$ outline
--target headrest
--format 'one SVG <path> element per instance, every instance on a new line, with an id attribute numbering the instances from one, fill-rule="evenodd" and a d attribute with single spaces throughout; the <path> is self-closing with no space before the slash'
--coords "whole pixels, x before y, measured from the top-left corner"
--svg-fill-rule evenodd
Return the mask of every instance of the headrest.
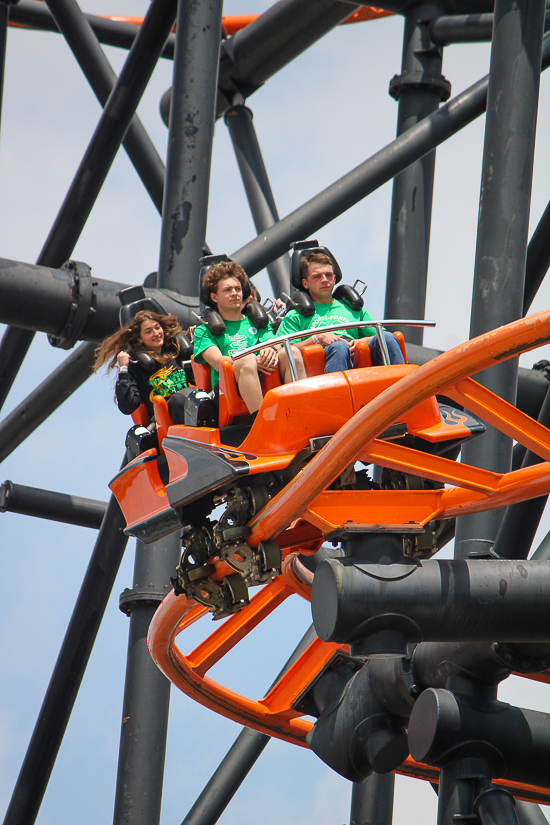
<path id="1" fill-rule="evenodd" d="M 203 288 L 203 278 L 208 269 L 213 265 L 222 262 L 234 262 L 227 254 L 223 253 L 222 254 L 205 256 L 198 260 L 201 266 L 199 274 L 199 296 L 201 304 L 215 309 L 215 304 L 210 300 L 210 295 L 205 292 Z M 247 277 L 247 281 L 243 289 L 243 301 L 249 298 L 251 294 L 249 281 Z"/>
<path id="2" fill-rule="evenodd" d="M 119 319 L 121 327 L 125 326 L 139 311 L 146 310 L 158 313 L 162 315 L 168 315 L 167 311 L 154 299 L 146 296 L 143 286 L 139 285 L 126 288 L 119 292 L 119 298 L 121 305 L 119 313 Z"/>
<path id="3" fill-rule="evenodd" d="M 302 279 L 300 268 L 300 262 L 305 253 L 321 253 L 327 256 L 332 261 L 333 269 L 335 276 L 335 284 L 338 284 L 342 278 L 342 273 L 339 264 L 334 256 L 327 247 L 318 246 L 318 240 L 308 240 L 295 242 L 291 244 L 292 252 L 290 262 L 290 275 L 291 285 L 296 289 L 303 290 Z"/>

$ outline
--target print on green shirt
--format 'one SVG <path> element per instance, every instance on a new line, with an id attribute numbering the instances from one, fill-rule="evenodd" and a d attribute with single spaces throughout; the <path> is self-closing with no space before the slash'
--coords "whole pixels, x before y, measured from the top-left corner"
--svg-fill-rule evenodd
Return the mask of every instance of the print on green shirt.
<path id="1" fill-rule="evenodd" d="M 284 318 L 278 332 L 279 336 L 293 332 L 304 331 L 338 323 L 348 323 L 354 321 L 368 321 L 373 320 L 371 315 L 363 308 L 359 310 L 352 310 L 335 298 L 331 303 L 323 304 L 314 302 L 315 314 L 306 318 L 296 310 L 290 310 Z M 370 326 L 357 329 L 334 330 L 334 333 L 349 338 L 355 338 L 370 337 L 376 334 L 376 329 Z"/>

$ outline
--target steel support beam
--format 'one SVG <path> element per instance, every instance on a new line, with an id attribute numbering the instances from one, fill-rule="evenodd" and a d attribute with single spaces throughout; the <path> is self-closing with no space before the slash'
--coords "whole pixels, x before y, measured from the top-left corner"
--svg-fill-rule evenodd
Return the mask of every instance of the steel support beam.
<path id="1" fill-rule="evenodd" d="M 111 497 L 67 630 L 27 751 L 4 821 L 4 825 L 32 825 L 36 820 L 72 710 L 127 543 L 127 538 L 123 532 L 125 521 L 115 498 Z"/>
<path id="2" fill-rule="evenodd" d="M 504 513 L 493 549 L 498 557 L 510 559 L 527 559 L 548 499 L 546 495 L 509 506 Z M 537 420 L 546 427 L 550 427 L 550 391 L 548 391 Z M 520 467 L 527 467 L 542 462 L 541 458 L 531 451 L 527 450 Z"/>
<path id="3" fill-rule="evenodd" d="M 441 16 L 432 20 L 429 25 L 429 34 L 434 43 L 440 46 L 449 45 L 455 43 L 490 42 L 492 37 L 493 21 L 494 14 L 490 13 L 483 13 L 479 14 L 472 14 L 445 16 Z"/>
<path id="4" fill-rule="evenodd" d="M 222 5 L 222 0 L 206 0 L 201 3 L 180 3 L 178 10 L 173 80 L 174 100 L 170 120 L 167 156 L 167 169 L 157 286 L 192 295 L 198 295 L 199 259 L 202 255 L 205 241 L 217 81 L 218 74 Z"/>
<path id="5" fill-rule="evenodd" d="M 11 512 L 95 529 L 99 529 L 106 511 L 107 503 L 91 499 L 17 484 L 7 479 L 0 487 L 0 512 Z"/>
<path id="6" fill-rule="evenodd" d="M 257 273 L 273 260 L 288 251 L 293 240 L 308 237 L 350 208 L 467 125 L 486 110 L 488 78 L 485 77 L 412 127 L 374 155 L 244 246 L 232 253 L 231 257 L 241 264 L 250 276 Z M 550 63 L 550 37 L 546 35 L 543 42 L 542 68 L 546 69 Z"/>
<path id="7" fill-rule="evenodd" d="M 116 82 L 116 76 L 88 23 L 75 0 L 51 0 L 49 6 L 58 28 L 62 32 L 101 105 L 105 106 Z M 123 141 L 124 148 L 159 212 L 161 212 L 164 182 L 164 165 L 138 117 L 134 115 Z M 26 330 L 6 330 L 0 345 L 0 364 L 6 364 L 0 375 L 0 408 L 10 390 L 35 335 Z M 43 249 L 37 261 L 38 265 L 58 267 L 70 258 L 74 248 L 61 232 L 55 239 L 55 247 L 51 243 L 47 250 Z"/>
<path id="8" fill-rule="evenodd" d="M 353 783 L 352 790 L 350 816 L 350 825 L 391 825 L 393 818 L 393 806 L 395 779 L 395 773 L 379 774 L 373 773 L 362 783 Z"/>
<path id="9" fill-rule="evenodd" d="M 106 104 L 93 135 L 40 254 L 38 263 L 50 266 L 61 266 L 70 255 L 80 236 L 135 113 L 144 91 L 155 68 L 176 16 L 177 0 L 153 0 Z M 50 0 L 50 5 L 55 9 L 59 0 Z"/>
<path id="10" fill-rule="evenodd" d="M 496 0 L 495 9 L 488 92 L 487 112 L 470 333 L 471 338 L 521 317 L 523 313 L 524 285 L 541 60 L 541 47 L 545 8 L 544 0 L 518 4 L 515 0 Z M 503 514 L 499 509 L 458 519 L 455 540 L 455 557 L 464 559 L 473 551 L 487 550 L 494 543 Z M 489 426 L 486 433 L 474 442 L 464 444 L 462 455 L 464 462 L 499 472 L 508 472 L 511 466 L 512 441 L 502 433 Z M 518 366 L 517 359 L 511 359 L 478 375 L 477 380 L 510 403 L 515 404 Z"/>
<path id="11" fill-rule="evenodd" d="M 432 39 L 436 44 L 442 46 L 458 43 L 491 42 L 492 37 L 493 21 L 494 17 L 493 13 L 476 13 L 448 16 L 441 16 L 431 21 L 429 28 L 429 32 Z M 550 7 L 547 1 L 546 5 L 547 17 L 545 25 L 546 31 L 550 23 L 548 12 Z"/>
<path id="12" fill-rule="evenodd" d="M 549 202 L 529 242 L 527 250 L 523 314 L 527 315 L 534 299 L 543 281 L 550 266 L 550 202 Z"/>
<path id="13" fill-rule="evenodd" d="M 258 234 L 280 220 L 254 126 L 252 110 L 243 105 L 236 105 L 227 110 L 224 117 L 232 142 L 256 230 Z M 285 255 L 266 266 L 274 296 L 279 298 L 283 291 L 289 293 L 289 257 Z"/>
<path id="14" fill-rule="evenodd" d="M 137 540 L 133 587 L 122 592 L 120 599 L 121 610 L 130 616 L 129 640 L 123 705 L 121 735 L 113 821 L 114 825 L 158 825 L 160 818 L 170 693 L 170 683 L 156 666 L 148 652 L 146 641 L 150 621 L 159 604 L 171 588 L 170 579 L 181 556 L 181 533 L 178 531 L 148 546 Z"/>
<path id="15" fill-rule="evenodd" d="M 435 149 L 413 163 L 394 178 L 391 211 L 385 307 L 385 318 L 424 318 L 427 282 L 435 160 Z M 438 6 L 434 3 L 425 3 L 412 8 L 405 16 L 401 75 L 394 77 L 390 83 L 390 95 L 399 101 L 397 132 L 398 136 L 438 109 L 441 102 L 450 98 L 451 84 L 441 75 L 442 51 L 429 37 L 428 21 L 438 15 Z M 406 341 L 423 344 L 423 329 L 406 327 L 401 329 Z"/>
<path id="16" fill-rule="evenodd" d="M 85 18 L 100 43 L 111 46 L 130 49 L 139 31 L 139 27 L 134 24 L 111 20 L 96 15 L 84 13 Z M 59 30 L 51 13 L 42 1 L 35 0 L 20 0 L 10 13 L 10 21 L 35 29 L 59 33 Z M 174 35 L 170 34 L 160 56 L 169 59 L 173 59 L 174 43 Z"/>
<path id="17" fill-rule="evenodd" d="M 215 825 L 263 751 L 271 739 L 268 735 L 244 727 L 183 821 L 182 825 Z M 273 682 L 272 687 L 300 656 L 315 638 L 316 634 L 311 626 L 293 652 Z"/>
<path id="18" fill-rule="evenodd" d="M 94 33 L 75 0 L 50 0 L 48 6 L 60 31 L 64 36 L 80 67 L 88 81 L 101 106 L 104 107 L 115 85 L 117 78 Z M 137 115 L 134 115 L 123 141 L 123 146 L 157 209 L 161 214 L 164 182 L 164 166 L 160 157 Z M 59 264 L 70 257 L 71 252 L 62 256 Z M 51 265 L 49 261 L 44 264 Z"/>
<path id="19" fill-rule="evenodd" d="M 0 323 L 7 323 L 17 327 L 44 332 L 53 337 L 62 339 L 65 346 L 80 340 L 98 342 L 118 328 L 120 304 L 118 292 L 131 285 L 92 277 L 88 265 L 72 261 L 60 269 L 34 265 L 0 258 Z M 159 302 L 165 311 L 174 313 L 184 328 L 192 322 L 191 310 L 198 308 L 198 299 L 153 289 L 146 288 L 145 293 Z"/>
<path id="20" fill-rule="evenodd" d="M 7 42 L 7 35 L 8 21 L 10 13 L 10 0 L 0 0 L 0 126 L 1 123 L 3 95 L 5 68 L 5 62 Z"/>
<path id="21" fill-rule="evenodd" d="M 22 402 L 0 423 L 0 463 L 9 455 L 77 389 L 91 376 L 94 357 L 95 344 L 85 343 L 80 346 L 55 370 Z"/>
<path id="22" fill-rule="evenodd" d="M 359 4 L 343 3 L 338 0 L 279 0 L 258 18 L 224 42 L 221 50 L 216 111 L 216 117 L 221 117 L 234 102 L 241 101 L 262 86 L 267 80 L 359 8 Z M 161 114 L 167 126 L 169 123 L 172 94 L 172 89 L 168 89 L 161 101 Z"/>

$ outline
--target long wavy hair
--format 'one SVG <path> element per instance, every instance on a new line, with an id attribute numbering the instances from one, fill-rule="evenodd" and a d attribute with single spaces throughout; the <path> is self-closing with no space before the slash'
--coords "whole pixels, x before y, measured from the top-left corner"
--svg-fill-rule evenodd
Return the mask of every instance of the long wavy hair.
<path id="1" fill-rule="evenodd" d="M 108 372 L 116 365 L 118 353 L 125 350 L 131 357 L 140 352 L 147 352 L 159 363 L 164 364 L 179 355 L 180 347 L 176 336 L 183 331 L 176 317 L 172 314 L 164 315 L 148 310 L 141 310 L 126 325 L 102 341 L 95 350 L 94 371 L 98 370 L 104 363 L 108 362 Z M 142 323 L 149 320 L 158 322 L 164 331 L 163 351 L 160 355 L 148 349 L 138 340 L 141 336 Z"/>

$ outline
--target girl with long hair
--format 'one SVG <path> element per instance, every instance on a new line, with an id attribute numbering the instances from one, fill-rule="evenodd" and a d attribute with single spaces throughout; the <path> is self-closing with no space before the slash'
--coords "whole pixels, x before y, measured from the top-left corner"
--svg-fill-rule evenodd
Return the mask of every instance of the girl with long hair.
<path id="1" fill-rule="evenodd" d="M 179 391 L 187 387 L 185 371 L 179 360 L 181 346 L 177 336 L 183 331 L 175 315 L 164 315 L 148 310 L 141 310 L 126 325 L 105 339 L 95 351 L 94 371 L 98 370 L 103 364 L 108 363 L 107 371 L 119 366 L 115 389 L 115 397 L 120 410 L 125 414 L 132 414 L 144 402 L 151 420 L 153 416 L 152 399 L 154 395 L 161 395 L 167 398 L 168 407 L 174 424 L 182 424 L 185 395 Z"/>

